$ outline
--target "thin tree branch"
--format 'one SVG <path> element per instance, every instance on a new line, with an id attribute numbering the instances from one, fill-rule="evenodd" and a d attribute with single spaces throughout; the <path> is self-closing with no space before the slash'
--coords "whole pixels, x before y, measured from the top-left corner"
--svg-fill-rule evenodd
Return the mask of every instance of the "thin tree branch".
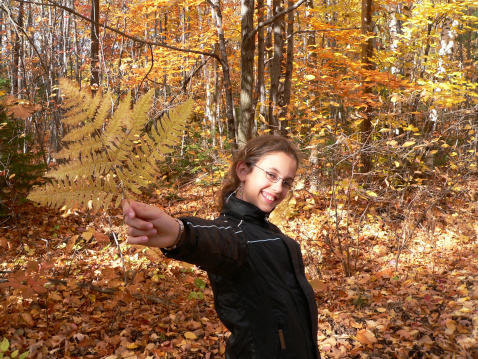
<path id="1" fill-rule="evenodd" d="M 141 89 L 144 82 L 147 78 L 151 72 L 154 66 L 154 59 L 153 50 L 151 45 L 149 45 L 149 47 L 151 54 L 151 64 L 150 68 L 143 78 L 139 87 L 139 89 Z"/>
<path id="2" fill-rule="evenodd" d="M 40 3 L 32 1 L 24 1 L 24 3 L 29 3 L 37 5 L 54 6 L 62 9 L 90 23 L 97 25 L 129 39 L 135 42 L 145 45 L 149 45 L 156 46 L 176 51 L 197 54 L 212 57 L 216 59 L 221 62 L 219 57 L 217 54 L 195 50 L 181 48 L 169 45 L 163 43 L 144 40 L 115 29 L 105 24 L 91 20 L 91 19 L 85 16 L 66 6 L 57 3 L 51 0 L 47 0 L 49 3 Z"/>
<path id="3" fill-rule="evenodd" d="M 360 30 L 364 27 L 359 26 L 357 27 L 343 28 L 325 29 L 307 30 L 305 30 L 295 31 L 294 34 L 308 33 L 325 32 L 343 31 L 356 30 Z M 379 25 L 375 25 L 375 27 L 380 27 Z"/>
<path id="4" fill-rule="evenodd" d="M 187 85 L 198 71 L 210 60 L 208 59 L 206 59 L 189 75 L 187 79 L 183 80 L 182 85 L 182 90 L 185 91 Z"/>
<path id="5" fill-rule="evenodd" d="M 10 10 L 6 8 L 2 1 L 1 8 L 1 9 L 6 13 L 10 20 L 14 25 L 15 31 L 20 31 L 26 38 L 32 47 L 39 58 L 40 63 L 46 74 L 47 75 L 49 74 L 49 70 L 46 65 L 45 65 L 41 56 L 33 41 L 25 31 L 23 27 L 18 26 L 18 25 L 14 19 L 12 18 Z M 24 3 L 27 1 L 23 1 Z"/>

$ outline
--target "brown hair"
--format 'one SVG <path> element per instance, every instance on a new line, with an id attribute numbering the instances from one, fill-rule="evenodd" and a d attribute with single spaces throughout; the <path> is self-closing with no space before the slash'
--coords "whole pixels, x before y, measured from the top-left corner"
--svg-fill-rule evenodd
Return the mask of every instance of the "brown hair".
<path id="1" fill-rule="evenodd" d="M 241 182 L 236 172 L 237 164 L 242 161 L 251 166 L 251 163 L 256 163 L 263 157 L 275 152 L 281 152 L 286 154 L 295 159 L 298 168 L 300 161 L 299 152 L 295 145 L 288 139 L 282 136 L 270 135 L 262 135 L 252 139 L 234 155 L 232 163 L 227 177 L 223 184 L 222 188 L 219 194 L 217 206 L 219 211 L 222 209 L 225 197 L 237 189 Z"/>

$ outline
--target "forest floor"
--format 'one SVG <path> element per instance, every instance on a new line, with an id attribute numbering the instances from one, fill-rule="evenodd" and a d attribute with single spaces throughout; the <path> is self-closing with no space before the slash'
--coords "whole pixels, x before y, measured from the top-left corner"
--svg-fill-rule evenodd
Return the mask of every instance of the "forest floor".
<path id="1" fill-rule="evenodd" d="M 228 333 L 215 314 L 212 295 L 205 273 L 193 266 L 167 259 L 156 251 L 125 244 L 125 228 L 120 210 L 110 216 L 100 215 L 93 217 L 79 211 L 66 216 L 60 212 L 27 203 L 21 207 L 19 232 L 11 222 L 0 225 L 0 342 L 0 352 L 11 357 L 54 358 L 223 358 Z M 455 201 L 436 207 L 433 216 L 413 229 L 410 240 L 402 245 L 398 239 L 411 232 L 405 218 L 385 222 L 378 212 L 373 212 L 358 230 L 358 218 L 346 231 L 343 223 L 335 227 L 331 223 L 334 212 L 328 211 L 326 201 L 300 190 L 285 212 L 289 220 L 281 220 L 280 213 L 271 220 L 301 243 L 308 276 L 315 291 L 319 310 L 319 346 L 323 358 L 478 358 L 478 234 L 477 207 L 473 201 Z M 193 215 L 209 218 L 215 217 L 211 189 L 195 186 L 181 190 L 182 197 L 160 190 L 142 200 L 161 206 L 174 216 Z M 342 246 L 353 245 L 348 255 L 331 236 L 340 227 Z M 344 264 L 350 257 L 349 276 L 344 276 Z M 114 234 L 118 235 L 119 249 L 116 244 Z M 24 245 L 17 243 L 20 234 Z"/>

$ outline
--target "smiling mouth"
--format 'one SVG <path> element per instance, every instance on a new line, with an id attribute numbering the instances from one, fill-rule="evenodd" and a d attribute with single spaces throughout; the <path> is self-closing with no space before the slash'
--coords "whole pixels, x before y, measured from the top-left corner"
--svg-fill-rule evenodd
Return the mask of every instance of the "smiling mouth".
<path id="1" fill-rule="evenodd" d="M 276 197 L 264 192 L 262 192 L 262 196 L 267 200 L 271 202 L 272 202 L 276 201 Z"/>

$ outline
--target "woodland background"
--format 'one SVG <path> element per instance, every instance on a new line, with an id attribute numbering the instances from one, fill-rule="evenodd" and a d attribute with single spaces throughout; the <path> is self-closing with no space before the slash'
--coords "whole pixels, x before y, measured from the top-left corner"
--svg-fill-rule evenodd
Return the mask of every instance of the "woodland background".
<path id="1" fill-rule="evenodd" d="M 296 1 L 264 0 L 220 1 L 47 1 L 0 0 L 0 16 L 0 245 L 2 249 L 0 274 L 0 355 L 12 357 L 53 358 L 221 358 L 228 333 L 215 316 L 208 280 L 197 268 L 165 259 L 156 252 L 127 245 L 120 210 L 105 208 L 97 213 L 80 207 L 64 211 L 42 207 L 25 199 L 32 186 L 44 183 L 43 172 L 62 165 L 56 156 L 64 146 L 62 139 L 73 129 L 61 121 L 64 112 L 59 80 L 67 77 L 93 93 L 110 91 L 112 110 L 131 92 L 134 101 L 153 88 L 154 99 L 146 129 L 161 123 L 172 107 L 193 98 L 196 112 L 173 151 L 164 158 L 154 181 L 141 188 L 141 200 L 160 205 L 174 215 L 215 216 L 214 196 L 226 172 L 231 152 L 258 132 L 288 135 L 302 149 L 304 160 L 293 197 L 278 209 L 272 221 L 301 243 L 309 276 L 319 304 L 319 345 L 324 358 L 478 358 L 477 211 L 477 89 L 478 1 Z"/>

